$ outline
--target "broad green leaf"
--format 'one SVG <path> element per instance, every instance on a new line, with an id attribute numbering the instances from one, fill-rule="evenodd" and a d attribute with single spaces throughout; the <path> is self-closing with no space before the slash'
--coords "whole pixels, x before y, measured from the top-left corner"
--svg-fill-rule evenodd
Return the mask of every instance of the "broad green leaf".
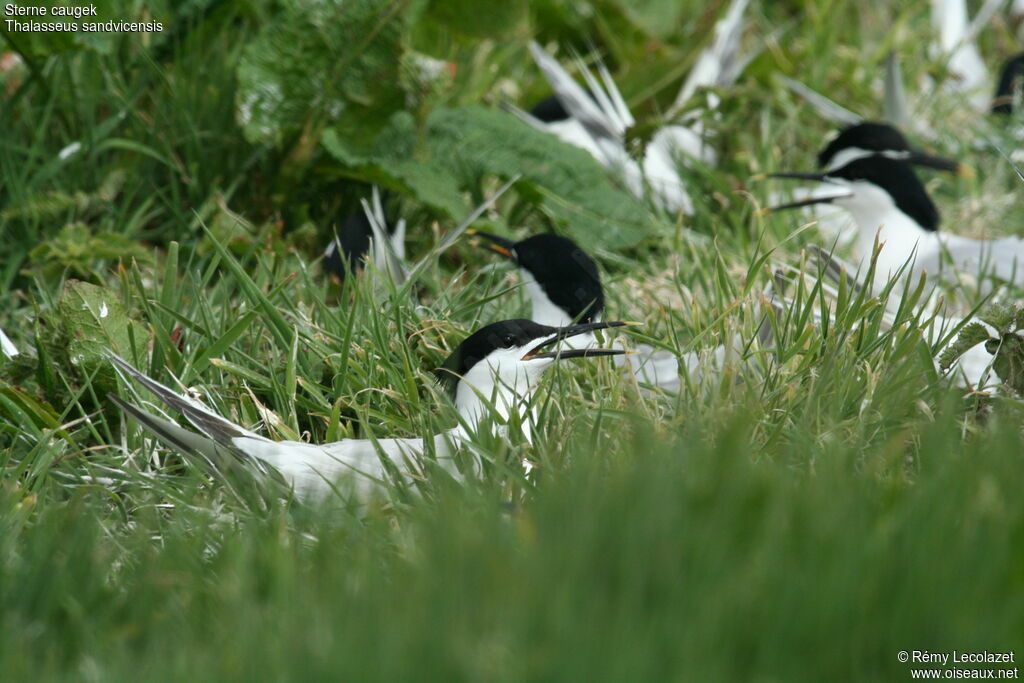
<path id="1" fill-rule="evenodd" d="M 1009 302 L 996 302 L 991 305 L 978 316 L 984 321 L 996 329 L 1000 335 L 1008 333 L 1015 329 L 1018 316 L 1021 310 L 1016 304 Z"/>
<path id="2" fill-rule="evenodd" d="M 57 313 L 68 339 L 68 353 L 72 364 L 89 368 L 99 362 L 106 363 L 106 352 L 113 351 L 119 354 L 127 354 L 130 350 L 128 328 L 131 323 L 119 297 L 108 289 L 72 279 L 66 286 L 57 307 Z"/>
<path id="3" fill-rule="evenodd" d="M 494 175 L 506 180 L 520 173 L 523 179 L 517 184 L 521 197 L 542 207 L 569 231 L 572 237 L 589 247 L 619 248 L 634 245 L 655 229 L 645 205 L 613 183 L 610 173 L 584 151 L 526 125 L 511 115 L 477 106 L 435 110 L 427 120 L 423 144 L 416 145 L 417 137 L 411 116 L 396 115 L 369 152 L 361 154 L 340 131 L 326 131 L 323 140 L 326 149 L 355 176 L 413 196 L 449 216 L 460 217 L 466 211 L 461 192 L 476 189 L 483 178 Z"/>
<path id="4" fill-rule="evenodd" d="M 641 28 L 648 35 L 663 38 L 678 30 L 682 19 L 692 13 L 692 9 L 677 0 L 643 0 L 621 3 L 622 12 L 634 26 Z"/>
<path id="5" fill-rule="evenodd" d="M 68 280 L 53 315 L 53 333 L 40 347 L 40 363 L 44 362 L 42 353 L 52 352 L 55 360 L 77 369 L 80 378 L 93 377 L 102 394 L 114 388 L 114 373 L 106 354 L 113 352 L 123 356 L 131 355 L 131 321 L 119 296 L 108 289 L 77 280 Z M 135 330 L 135 339 L 142 339 L 144 335 Z"/>
<path id="6" fill-rule="evenodd" d="M 452 217 L 461 216 L 466 209 L 457 178 L 439 162 L 429 157 L 429 153 L 418 158 L 415 149 L 416 136 L 412 116 L 403 112 L 394 116 L 388 128 L 384 130 L 373 150 L 368 153 L 360 153 L 350 142 L 351 138 L 333 129 L 326 130 L 322 140 L 326 149 L 356 177 L 402 193 L 409 194 L 426 204 Z"/>
<path id="7" fill-rule="evenodd" d="M 945 349 L 939 359 L 940 368 L 944 371 L 948 370 L 962 355 L 975 346 L 990 339 L 989 333 L 981 323 L 973 322 L 965 326 L 961 331 L 956 341 Z"/>

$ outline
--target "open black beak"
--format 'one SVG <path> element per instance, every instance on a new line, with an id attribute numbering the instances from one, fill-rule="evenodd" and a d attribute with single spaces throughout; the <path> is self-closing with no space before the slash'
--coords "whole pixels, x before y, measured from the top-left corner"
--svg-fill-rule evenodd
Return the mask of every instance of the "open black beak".
<path id="1" fill-rule="evenodd" d="M 636 322 L 613 321 L 615 322 L 600 322 L 579 324 L 562 327 L 553 335 L 549 338 L 544 340 L 524 355 L 521 360 L 549 358 L 558 360 L 572 358 L 622 355 L 628 352 L 622 349 L 609 349 L 597 348 L 557 350 L 540 353 L 542 349 L 553 346 L 565 339 L 591 332 L 596 330 L 640 324 Z"/>
<path id="2" fill-rule="evenodd" d="M 796 208 L 826 203 L 831 203 L 836 200 L 850 195 L 847 194 L 838 194 L 836 195 L 816 196 L 764 209 L 763 213 L 771 213 Z M 834 184 L 843 187 L 823 173 L 807 172 L 794 172 L 790 173 L 773 173 L 768 176 L 773 178 L 807 180 L 824 183 Z"/>
<path id="3" fill-rule="evenodd" d="M 513 240 L 477 230 L 471 229 L 466 233 L 486 241 L 475 240 L 474 245 L 484 248 L 511 260 L 515 261 L 515 257 L 513 253 L 513 249 L 516 243 Z"/>
<path id="4" fill-rule="evenodd" d="M 970 166 L 951 160 L 929 154 L 917 149 L 912 149 L 906 160 L 912 164 L 926 167 L 948 172 L 954 173 L 960 177 L 968 178 L 973 176 L 974 172 Z"/>
<path id="5" fill-rule="evenodd" d="M 787 179 L 809 180 L 819 182 L 833 182 L 825 173 L 815 172 L 785 172 L 783 173 L 774 173 L 768 174 L 768 177 L 774 178 Z"/>

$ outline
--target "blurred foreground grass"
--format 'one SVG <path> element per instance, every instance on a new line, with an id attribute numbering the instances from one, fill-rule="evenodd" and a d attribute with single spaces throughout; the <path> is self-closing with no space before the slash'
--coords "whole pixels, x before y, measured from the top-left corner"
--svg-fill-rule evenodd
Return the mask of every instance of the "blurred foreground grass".
<path id="1" fill-rule="evenodd" d="M 97 495 L 81 494 L 58 506 L 3 497 L 2 658 L 10 681 L 48 675 L 90 679 L 603 680 L 901 680 L 909 674 L 896 658 L 899 649 L 1011 651 L 1018 646 L 1023 610 L 1019 579 L 1024 531 L 1018 505 L 1021 478 L 1017 429 L 997 429 L 963 447 L 956 432 L 938 422 L 921 431 L 921 463 L 913 480 L 864 477 L 856 449 L 840 446 L 810 454 L 818 464 L 811 475 L 776 462 L 750 462 L 749 427 L 741 418 L 721 434 L 699 434 L 665 444 L 639 427 L 634 448 L 603 454 L 613 462 L 601 465 L 585 452 L 544 482 L 527 504 L 510 513 L 471 489 L 452 488 L 436 505 L 415 504 L 398 518 L 355 519 L 329 511 L 274 509 L 258 517 L 233 518 L 202 509 L 132 509 L 130 520 L 97 509 Z"/>

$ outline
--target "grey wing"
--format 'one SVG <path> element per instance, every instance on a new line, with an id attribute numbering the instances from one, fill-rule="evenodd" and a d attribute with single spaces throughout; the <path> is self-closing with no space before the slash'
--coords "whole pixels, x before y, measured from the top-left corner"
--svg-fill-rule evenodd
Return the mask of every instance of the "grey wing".
<path id="1" fill-rule="evenodd" d="M 390 278 L 398 288 L 405 283 L 408 274 L 404 259 L 405 220 L 400 218 L 396 224 L 393 232 L 389 231 L 383 209 L 378 188 L 373 186 L 372 201 L 362 200 L 362 206 L 371 230 L 371 243 L 370 248 L 374 264 L 378 271 Z"/>
<path id="2" fill-rule="evenodd" d="M 670 393 L 676 393 L 680 390 L 679 360 L 676 354 L 666 349 L 661 349 L 645 344 L 637 344 L 630 354 L 615 356 L 613 361 L 617 367 L 627 367 L 634 376 L 639 384 L 656 387 Z"/>
<path id="3" fill-rule="evenodd" d="M 158 437 L 166 444 L 186 456 L 199 456 L 205 465 L 212 469 L 217 469 L 219 464 L 228 453 L 228 449 L 212 440 L 182 427 L 175 423 L 148 412 L 136 405 L 114 394 L 107 396 L 127 414 Z"/>
<path id="4" fill-rule="evenodd" d="M 293 441 L 280 442 L 242 438 L 234 439 L 236 447 L 250 457 L 269 465 L 282 475 L 302 500 L 320 499 L 349 486 L 359 498 L 364 498 L 387 481 L 388 473 L 381 456 L 370 440 L 358 439 L 348 439 L 328 444 L 319 445 Z"/>
<path id="5" fill-rule="evenodd" d="M 305 499 L 318 498 L 337 490 L 340 485 L 350 484 L 358 497 L 365 498 L 391 481 L 403 486 L 425 478 L 425 444 L 422 438 L 351 439 L 319 445 L 288 441 L 280 442 L 254 441 L 243 438 L 234 440 L 236 447 L 250 456 L 271 465 L 291 483 L 299 497 Z M 461 480 L 462 476 L 452 457 L 452 446 L 462 438 L 460 429 L 435 435 L 433 452 L 437 465 L 448 472 L 454 479 Z"/>
<path id="6" fill-rule="evenodd" d="M 886 120 L 891 122 L 899 128 L 904 130 L 911 129 L 914 123 L 911 116 L 904 83 L 900 58 L 895 50 L 891 50 L 887 56 L 885 68 L 883 108 Z"/>

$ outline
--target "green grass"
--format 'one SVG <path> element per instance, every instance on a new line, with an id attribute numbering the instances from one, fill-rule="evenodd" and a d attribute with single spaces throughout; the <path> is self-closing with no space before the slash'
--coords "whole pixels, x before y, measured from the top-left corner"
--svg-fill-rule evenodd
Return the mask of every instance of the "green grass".
<path id="1" fill-rule="evenodd" d="M 0 235 L 0 325 L 26 354 L 0 363 L 0 665 L 5 679 L 684 680 L 902 680 L 910 677 L 899 650 L 1013 650 L 1024 635 L 1021 401 L 1004 393 L 966 393 L 935 373 L 919 291 L 880 297 L 821 291 L 812 264 L 775 327 L 775 353 L 751 347 L 753 373 L 731 372 L 720 382 L 692 382 L 677 396 L 648 395 L 604 362 L 573 362 L 554 370 L 539 394 L 546 420 L 534 444 L 481 442 L 476 451 L 489 466 L 460 486 L 440 477 L 383 491 L 364 508 L 332 500 L 315 507 L 245 495 L 152 441 L 105 398 L 107 391 L 136 395 L 97 352 L 109 345 L 160 381 L 179 379 L 223 415 L 275 438 L 320 441 L 351 437 L 424 435 L 455 425 L 455 414 L 438 398 L 429 374 L 466 333 L 484 323 L 529 311 L 514 274 L 466 241 L 433 260 L 409 296 L 381 300 L 363 278 L 340 289 L 326 281 L 315 262 L 328 234 L 365 193 L 363 170 L 343 165 L 319 144 L 325 116 L 312 101 L 305 118 L 268 142 L 245 137 L 238 121 L 240 60 L 261 33 L 284 24 L 274 2 L 150 3 L 174 32 L 149 45 L 124 35 L 103 48 L 37 49 L 13 37 L 28 65 L 0 76 Z M 973 143 L 991 127 L 950 98 L 919 87 L 922 76 L 942 77 L 943 67 L 928 55 L 929 16 L 915 4 L 895 11 L 842 0 L 752 4 L 749 47 L 780 28 L 707 124 L 717 135 L 720 166 L 685 171 L 699 212 L 689 219 L 651 211 L 649 235 L 626 249 L 583 243 L 602 263 L 610 318 L 645 321 L 633 337 L 681 351 L 706 352 L 737 333 L 751 339 L 762 322 L 758 298 L 776 264 L 804 265 L 803 247 L 821 240 L 792 214 L 760 218 L 756 211 L 777 186 L 755 174 L 812 168 L 817 146 L 832 127 L 785 90 L 774 74 L 787 72 L 853 110 L 878 115 L 885 52 L 900 48 L 911 98 L 937 134 L 922 144 L 975 166 L 974 181 L 927 175 L 948 230 L 1024 235 L 1018 179 L 996 151 Z M 452 83 L 408 100 L 419 126 L 434 109 L 511 100 L 525 107 L 547 91 L 524 46 L 528 38 L 602 52 L 643 123 L 668 106 L 722 3 L 544 2 L 470 38 L 418 6 L 408 6 L 407 45 L 459 65 Z M 480 227 L 515 235 L 570 229 L 523 184 L 499 200 Z M 459 221 L 404 193 L 392 206 L 410 221 L 410 253 L 418 259 Z M 1015 27 L 1000 17 L 978 38 L 992 68 L 1013 50 Z M 467 168 L 462 194 L 467 212 L 505 180 Z M 95 325 L 81 315 L 81 291 L 118 305 L 114 315 Z M 945 293 L 961 315 L 979 303 L 967 287 Z M 530 479 L 509 466 L 525 457 L 539 465 Z M 137 15 L 141 4 L 125 0 L 109 11 Z M 65 160 L 57 154 L 74 141 L 83 147 Z M 899 314 L 885 325 L 885 299 Z"/>

